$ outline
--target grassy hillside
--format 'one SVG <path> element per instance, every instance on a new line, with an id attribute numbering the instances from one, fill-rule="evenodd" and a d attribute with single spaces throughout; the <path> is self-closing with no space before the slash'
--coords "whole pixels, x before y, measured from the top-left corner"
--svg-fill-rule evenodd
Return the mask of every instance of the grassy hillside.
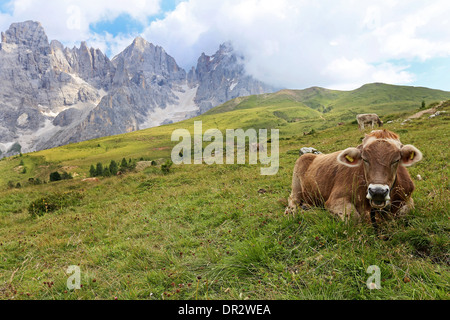
<path id="1" fill-rule="evenodd" d="M 22 158 L 14 157 L 0 160 L 0 188 L 5 187 L 8 182 L 26 184 L 31 177 L 47 180 L 50 173 L 55 170 L 65 170 L 79 177 L 86 177 L 90 165 L 101 162 L 105 165 L 112 160 L 119 161 L 124 157 L 138 160 L 142 158 L 156 160 L 170 157 L 170 151 L 175 144 L 169 140 L 174 129 L 185 128 L 193 132 L 194 119 L 203 121 L 203 129 L 218 128 L 223 132 L 227 129 L 244 128 L 267 129 L 276 128 L 280 129 L 280 136 L 284 139 L 301 136 L 306 132 L 321 130 L 333 127 L 340 123 L 353 123 L 357 114 L 363 112 L 377 112 L 384 121 L 400 117 L 419 108 L 424 100 L 427 105 L 444 100 L 450 99 L 450 92 L 418 87 L 395 86 L 377 83 L 366 85 L 354 91 L 336 91 L 315 87 L 303 90 L 284 90 L 271 94 L 237 98 L 211 110 L 199 117 L 178 123 L 116 136 L 102 138 L 26 155 Z M 22 174 L 21 160 L 26 168 L 26 172 Z"/>
<path id="2" fill-rule="evenodd" d="M 341 111 L 366 112 L 370 110 L 384 114 L 387 112 L 395 112 L 408 111 L 418 107 L 423 100 L 427 103 L 449 99 L 449 92 L 420 87 L 400 86 L 379 83 L 367 84 L 353 91 L 343 91 L 331 90 L 318 87 L 314 87 L 303 90 L 282 90 L 276 93 L 254 96 L 237 98 L 230 101 L 219 107 L 213 109 L 205 114 L 216 114 L 239 109 L 248 109 L 256 107 L 269 106 L 287 107 L 298 106 L 305 106 L 323 112 L 324 109 L 331 109 L 330 113 Z"/>
<path id="3" fill-rule="evenodd" d="M 404 115 L 417 112 L 426 90 L 409 102 L 405 99 L 398 109 L 389 108 L 390 101 L 380 98 L 384 117 L 397 120 L 384 127 L 399 133 L 404 144 L 413 144 L 424 153 L 424 160 L 409 170 L 417 187 L 414 196 L 417 208 L 403 219 L 381 226 L 382 237 L 378 237 L 370 226 L 339 222 L 323 209 L 303 211 L 294 217 L 284 215 L 284 207 L 289 194 L 293 166 L 298 156 L 298 148 L 312 146 L 326 153 L 358 145 L 362 135 L 350 120 L 340 126 L 334 125 L 346 112 L 343 105 L 352 102 L 355 109 L 361 104 L 354 101 L 369 94 L 330 92 L 324 89 L 320 97 L 312 95 L 308 101 L 335 101 L 335 109 L 325 114 L 300 102 L 300 94 L 290 101 L 291 91 L 277 93 L 279 102 L 258 103 L 229 107 L 227 114 L 219 112 L 227 104 L 200 117 L 205 128 L 272 127 L 280 128 L 280 170 L 276 176 L 260 176 L 260 165 L 189 165 L 173 166 L 167 175 L 159 168 L 169 157 L 171 149 L 170 134 L 176 128 L 192 129 L 194 120 L 0 160 L 0 299 L 184 299 L 448 299 L 450 278 L 449 243 L 450 184 L 448 178 L 450 101 L 439 109 L 447 112 L 430 120 L 427 115 L 403 124 Z M 105 166 L 113 159 L 119 162 L 124 157 L 133 161 L 156 160 L 158 165 L 93 182 L 82 182 L 91 165 L 101 161 Z M 73 291 L 66 289 L 67 267 L 71 265 L 80 265 L 82 289 Z M 47 180 L 49 173 L 56 170 L 71 172 L 76 179 L 36 185 L 29 184 L 28 178 Z M 371 264 L 381 267 L 382 290 L 366 289 L 367 269 Z M 21 182 L 22 188 L 7 188 L 7 181 Z M 263 99 L 258 97 L 242 98 L 242 102 Z M 29 213 L 40 209 L 43 216 L 33 216 Z M 318 128 L 314 134 L 302 135 L 312 128 Z M 441 96 L 435 96 L 429 102 L 440 101 Z M 285 117 L 299 117 L 298 121 L 291 121 Z M 376 86 L 369 86 L 360 90 L 372 90 Z"/>

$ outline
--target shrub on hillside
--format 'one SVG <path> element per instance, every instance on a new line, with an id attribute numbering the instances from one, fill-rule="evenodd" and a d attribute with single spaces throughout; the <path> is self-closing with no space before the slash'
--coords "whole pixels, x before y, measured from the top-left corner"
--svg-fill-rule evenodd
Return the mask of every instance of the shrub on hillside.
<path id="1" fill-rule="evenodd" d="M 50 182 L 54 182 L 58 181 L 65 180 L 73 179 L 72 175 L 69 172 L 68 174 L 65 170 L 61 175 L 59 172 L 55 171 L 50 174 Z"/>
<path id="2" fill-rule="evenodd" d="M 29 178 L 28 181 L 29 184 L 34 185 L 41 185 L 43 182 L 39 179 L 41 178 Z"/>
<path id="3" fill-rule="evenodd" d="M 173 164 L 174 163 L 170 160 L 168 160 L 163 164 L 161 166 L 161 171 L 165 174 L 166 174 L 170 173 L 170 169 Z"/>
<path id="4" fill-rule="evenodd" d="M 61 175 L 61 179 L 64 180 L 68 180 L 73 179 L 73 178 L 72 174 L 71 174 L 67 172 L 63 171 L 63 173 Z"/>
<path id="5" fill-rule="evenodd" d="M 426 109 L 426 104 L 424 100 L 423 100 L 421 104 L 420 110 L 421 109 Z"/>
<path id="6" fill-rule="evenodd" d="M 57 172 L 54 172 L 50 173 L 50 182 L 53 182 L 62 180 L 61 175 L 60 176 L 59 172 L 55 171 Z"/>
<path id="7" fill-rule="evenodd" d="M 61 209 L 67 207 L 78 205 L 82 198 L 82 194 L 75 192 L 70 192 L 68 193 L 57 193 L 51 194 L 47 196 L 40 197 L 30 203 L 28 207 L 28 211 L 30 215 L 35 216 L 43 216 L 44 214 L 53 212 Z"/>

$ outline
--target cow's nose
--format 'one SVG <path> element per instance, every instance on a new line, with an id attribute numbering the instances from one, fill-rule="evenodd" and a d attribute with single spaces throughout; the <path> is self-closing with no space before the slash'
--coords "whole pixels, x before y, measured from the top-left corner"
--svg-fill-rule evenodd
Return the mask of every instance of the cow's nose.
<path id="1" fill-rule="evenodd" d="M 369 188 L 369 193 L 373 196 L 381 196 L 385 197 L 389 191 L 389 190 L 382 188 Z"/>
<path id="2" fill-rule="evenodd" d="M 369 185 L 368 190 L 367 198 L 370 199 L 380 199 L 389 200 L 389 193 L 390 189 L 388 186 L 384 185 L 376 185 L 378 184 L 372 185 L 373 184 Z"/>

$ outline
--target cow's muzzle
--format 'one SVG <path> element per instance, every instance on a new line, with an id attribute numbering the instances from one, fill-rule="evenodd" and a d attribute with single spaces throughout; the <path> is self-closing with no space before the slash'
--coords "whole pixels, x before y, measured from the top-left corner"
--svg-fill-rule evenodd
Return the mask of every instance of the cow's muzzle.
<path id="1" fill-rule="evenodd" d="M 385 208 L 389 203 L 390 201 L 390 190 L 389 186 L 385 185 L 377 184 L 370 184 L 368 188 L 367 199 L 371 201 L 370 202 L 371 207 L 379 209 Z"/>

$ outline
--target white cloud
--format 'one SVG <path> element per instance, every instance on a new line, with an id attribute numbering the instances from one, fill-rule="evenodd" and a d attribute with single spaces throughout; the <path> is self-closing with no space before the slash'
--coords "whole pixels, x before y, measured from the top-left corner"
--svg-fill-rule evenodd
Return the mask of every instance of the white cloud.
<path id="1" fill-rule="evenodd" d="M 333 61 L 323 70 L 323 74 L 330 80 L 335 82 L 330 82 L 330 87 L 341 90 L 348 90 L 356 88 L 362 84 L 376 82 L 403 84 L 407 84 L 414 81 L 415 77 L 412 73 L 405 71 L 410 66 L 400 66 L 389 63 L 384 63 L 377 65 L 373 65 L 366 62 L 362 59 L 357 59 L 349 60 L 345 58 L 339 58 Z"/>
<path id="2" fill-rule="evenodd" d="M 421 60 L 431 59 L 438 56 L 450 56 L 450 31 L 448 20 L 450 5 L 448 1 L 425 2 L 412 0 L 384 1 L 331 1 L 286 0 L 272 1 L 243 0 L 233 1 L 190 0 L 178 7 L 164 19 L 151 24 L 144 33 L 146 38 L 163 46 L 184 68 L 194 65 L 200 52 L 213 53 L 220 43 L 229 40 L 245 55 L 247 71 L 259 79 L 282 87 L 301 88 L 313 85 L 332 86 L 359 86 L 368 81 L 380 81 L 399 84 L 410 84 L 415 78 L 407 66 L 416 59 Z"/>
<path id="3" fill-rule="evenodd" d="M 148 17 L 160 13 L 160 0 L 129 0 L 125 1 L 111 0 L 11 0 L 12 15 L 9 15 L 9 19 L 0 20 L 0 26 L 2 30 L 6 30 L 12 22 L 18 22 L 28 20 L 33 20 L 41 22 L 45 29 L 50 39 L 57 39 L 67 44 L 74 44 L 88 39 L 92 36 L 89 25 L 101 21 L 112 21 L 122 14 L 127 14 L 142 23 L 146 23 Z"/>
<path id="4" fill-rule="evenodd" d="M 221 43 L 229 40 L 245 57 L 247 71 L 258 79 L 280 87 L 303 88 L 315 85 L 333 88 L 354 88 L 368 82 L 378 81 L 396 84 L 409 84 L 417 79 L 409 67 L 417 61 L 423 62 L 439 57 L 450 57 L 450 3 L 446 0 L 427 1 L 415 0 L 339 0 L 214 0 L 188 0 L 178 4 L 175 10 L 148 25 L 142 35 L 147 40 L 163 47 L 185 70 L 195 65 L 201 53 L 213 54 Z M 126 13 L 145 24 L 148 17 L 160 13 L 160 0 L 94 0 L 46 0 L 13 0 L 14 15 L 0 14 L 0 27 L 3 31 L 13 22 L 33 19 L 42 23 L 51 39 L 57 39 L 68 45 L 87 40 L 89 45 L 110 50 L 114 55 L 130 44 L 135 35 L 123 34 L 114 37 L 110 34 L 95 34 L 89 29 L 89 25 L 102 20 L 112 20 L 121 14 Z"/>
<path id="5" fill-rule="evenodd" d="M 348 89 L 348 86 L 353 86 L 352 82 L 359 82 L 367 80 L 370 76 L 373 67 L 367 63 L 362 59 L 355 59 L 349 60 L 345 58 L 339 58 L 330 62 L 326 68 L 322 71 L 322 75 L 330 79 L 334 79 L 335 81 L 340 83 L 340 85 L 337 84 L 333 86 L 339 86 L 339 89 Z"/>
<path id="6" fill-rule="evenodd" d="M 373 33 L 378 40 L 383 42 L 382 53 L 390 57 L 411 58 L 416 58 L 424 60 L 439 56 L 446 56 L 450 55 L 450 44 L 448 40 L 450 37 L 450 25 L 448 21 L 448 17 L 450 13 L 450 6 L 448 1 L 434 1 L 426 4 L 416 10 L 408 10 L 402 17 L 402 19 L 395 20 L 393 19 L 387 23 L 376 28 Z"/>
<path id="7" fill-rule="evenodd" d="M 374 82 L 380 82 L 400 84 L 407 84 L 412 82 L 416 80 L 416 76 L 410 72 L 404 71 L 410 66 L 403 66 L 395 65 L 388 63 L 384 63 L 374 69 L 372 73 L 372 78 Z"/>

